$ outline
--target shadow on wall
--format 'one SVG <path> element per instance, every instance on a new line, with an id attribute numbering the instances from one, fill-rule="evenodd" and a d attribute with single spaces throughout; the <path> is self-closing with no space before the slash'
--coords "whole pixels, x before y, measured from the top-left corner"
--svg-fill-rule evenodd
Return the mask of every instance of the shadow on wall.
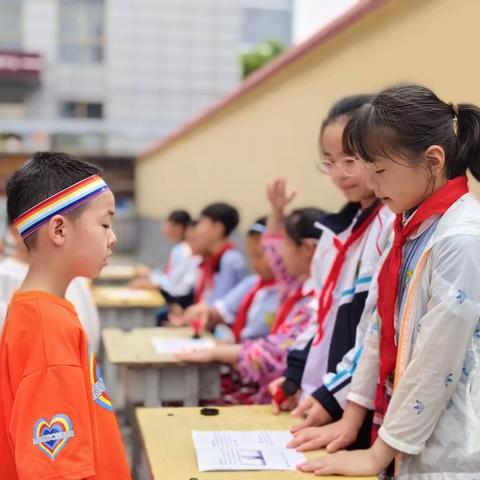
<path id="1" fill-rule="evenodd" d="M 141 217 L 136 220 L 137 224 L 137 243 L 138 247 L 134 256 L 139 263 L 143 263 L 157 267 L 163 268 L 166 264 L 169 252 L 172 246 L 170 242 L 164 238 L 161 232 L 161 220 L 145 217 Z M 237 230 L 231 238 L 239 250 L 244 251 L 244 245 L 245 235 Z"/>

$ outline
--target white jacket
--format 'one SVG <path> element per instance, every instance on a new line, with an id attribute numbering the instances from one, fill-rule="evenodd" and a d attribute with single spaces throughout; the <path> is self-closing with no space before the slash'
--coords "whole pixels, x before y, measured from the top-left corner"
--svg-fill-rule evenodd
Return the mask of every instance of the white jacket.
<path id="1" fill-rule="evenodd" d="M 412 480 L 472 480 L 480 477 L 480 203 L 470 194 L 466 194 L 454 203 L 441 218 L 417 264 L 406 290 L 402 315 L 395 323 L 400 326 L 397 334 L 399 339 L 394 392 L 379 435 L 388 444 L 403 453 L 396 458 L 396 478 Z M 365 339 L 364 350 L 350 388 L 348 399 L 372 409 L 378 376 L 379 352 L 379 319 L 376 313 Z"/>

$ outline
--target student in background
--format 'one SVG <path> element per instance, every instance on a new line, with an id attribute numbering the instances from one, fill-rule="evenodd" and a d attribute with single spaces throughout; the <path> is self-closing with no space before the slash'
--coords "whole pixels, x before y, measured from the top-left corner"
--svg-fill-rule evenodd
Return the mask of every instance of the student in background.
<path id="1" fill-rule="evenodd" d="M 137 267 L 138 278 L 129 283 L 132 288 L 160 289 L 168 303 L 177 304 L 183 308 L 190 306 L 194 300 L 194 288 L 197 278 L 200 258 L 194 255 L 189 237 L 195 224 L 187 210 L 175 210 L 169 214 L 162 226 L 163 235 L 174 244 L 169 255 L 164 272 L 158 269 L 151 271 L 148 267 L 142 266 Z"/>
<path id="2" fill-rule="evenodd" d="M 284 209 L 293 197 L 285 194 L 284 182 L 280 180 L 269 187 L 269 197 L 272 208 L 268 223 L 269 231 L 265 239 L 272 268 L 278 282 L 282 285 L 283 299 L 276 313 L 272 328 L 267 336 L 253 340 L 244 340 L 235 345 L 218 345 L 211 349 L 183 353 L 180 357 L 183 361 L 198 362 L 217 362 L 229 364 L 231 368 L 230 376 L 224 378 L 222 384 L 222 404 L 251 404 L 268 403 L 271 399 L 267 389 L 269 383 L 283 371 L 288 350 L 298 336 L 306 327 L 311 317 L 308 305 L 314 294 L 310 279 L 310 265 L 320 231 L 315 225 L 325 213 L 315 208 L 296 209 L 284 220 Z"/>
<path id="3" fill-rule="evenodd" d="M 19 289 L 25 278 L 28 272 L 29 252 L 16 228 L 12 224 L 9 227 L 9 236 L 10 256 L 7 257 L 0 261 L 0 332 L 6 317 L 8 306 L 15 291 Z M 90 288 L 86 279 L 79 277 L 73 279 L 66 291 L 66 298 L 75 306 L 79 319 L 86 331 L 91 348 L 96 354 L 100 344 L 100 322 L 98 312 L 93 300 Z"/>
<path id="4" fill-rule="evenodd" d="M 368 163 L 369 181 L 376 193 L 397 215 L 395 223 L 395 239 L 379 273 L 377 310 L 364 343 L 364 350 L 352 383 L 345 412 L 340 421 L 315 431 L 318 447 L 328 445 L 331 452 L 345 447 L 354 440 L 367 409 L 375 408 L 374 444 L 367 450 L 337 453 L 302 465 L 301 470 L 319 474 L 372 475 L 393 476 L 393 471 L 382 472 L 395 457 L 395 479 L 474 479 L 480 471 L 480 388 L 480 255 L 480 204 L 468 190 L 467 169 L 480 181 L 480 109 L 474 105 L 445 103 L 426 87 L 407 85 L 383 91 L 357 113 L 343 135 L 346 150 L 359 155 Z"/>
<path id="5" fill-rule="evenodd" d="M 271 330 L 279 303 L 279 288 L 275 280 L 262 243 L 262 235 L 266 229 L 266 217 L 261 217 L 251 225 L 247 233 L 245 244 L 247 257 L 254 274 L 248 275 L 222 298 L 217 300 L 212 307 L 205 303 L 200 303 L 186 310 L 181 320 L 186 324 L 191 324 L 198 319 L 203 327 L 214 332 L 216 338 L 224 342 L 234 343 L 241 340 L 262 337 L 268 334 Z"/>
<path id="6" fill-rule="evenodd" d="M 313 259 L 312 273 L 317 293 L 313 314 L 314 320 L 301 336 L 288 355 L 286 372 L 270 386 L 274 398 L 273 407 L 275 413 L 281 410 L 293 410 L 292 415 L 306 418 L 291 429 L 294 433 L 313 425 L 323 425 L 341 417 L 352 376 L 362 349 L 362 343 L 369 320 L 362 316 L 364 311 L 369 312 L 376 300 L 374 293 L 367 299 L 372 283 L 372 277 L 391 232 L 393 216 L 375 195 L 368 183 L 368 171 L 358 158 L 345 152 L 342 143 L 342 134 L 353 112 L 369 100 L 370 96 L 360 95 L 344 98 L 335 104 L 322 124 L 319 140 L 322 157 L 320 167 L 347 199 L 347 205 L 338 213 L 325 216 L 319 225 L 323 233 Z M 365 420 L 357 445 L 365 447 L 369 444 L 372 413 Z M 280 405 L 275 401 L 277 389 L 281 389 L 287 396 L 283 396 Z M 292 445 L 301 447 L 302 437 L 298 436 L 293 440 Z"/>
<path id="7" fill-rule="evenodd" d="M 0 342 L 0 478 L 9 480 L 62 478 L 127 480 L 131 478 L 117 422 L 99 368 L 73 305 L 64 298 L 65 292 L 73 279 L 79 276 L 94 279 L 106 264 L 116 240 L 112 227 L 115 204 L 114 196 L 99 174 L 99 169 L 65 154 L 46 152 L 36 154 L 11 177 L 7 185 L 9 223 L 16 225 L 29 250 L 29 271 L 19 291 L 15 292 L 9 307 Z"/>
<path id="8" fill-rule="evenodd" d="M 195 289 L 195 303 L 204 302 L 212 306 L 215 301 L 223 297 L 247 275 L 247 267 L 244 257 L 235 247 L 229 238 L 239 224 L 239 214 L 235 208 L 225 203 L 213 203 L 202 210 L 195 231 L 195 240 L 197 248 L 202 254 L 204 259 L 200 266 L 198 279 Z"/>

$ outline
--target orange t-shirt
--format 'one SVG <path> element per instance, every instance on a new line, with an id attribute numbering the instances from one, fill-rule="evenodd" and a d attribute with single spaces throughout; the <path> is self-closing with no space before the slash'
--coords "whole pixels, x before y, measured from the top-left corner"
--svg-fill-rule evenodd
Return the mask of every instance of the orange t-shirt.
<path id="1" fill-rule="evenodd" d="M 89 349 L 87 338 L 73 306 L 66 300 L 45 292 L 33 291 L 15 294 L 10 305 L 0 344 L 0 480 L 48 480 L 52 479 L 75 480 L 84 479 L 107 480 L 125 480 L 131 478 L 119 430 L 111 404 L 93 354 Z"/>

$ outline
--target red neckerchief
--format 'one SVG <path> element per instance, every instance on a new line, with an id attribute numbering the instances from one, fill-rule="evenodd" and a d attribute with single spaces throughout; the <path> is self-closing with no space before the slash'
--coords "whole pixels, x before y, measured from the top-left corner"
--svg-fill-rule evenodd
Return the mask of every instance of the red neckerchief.
<path id="1" fill-rule="evenodd" d="M 397 215 L 394 226 L 395 234 L 393 246 L 384 262 L 378 277 L 378 292 L 377 308 L 381 323 L 380 338 L 380 354 L 379 377 L 376 394 L 375 403 L 376 411 L 386 411 L 384 392 L 387 380 L 395 369 L 397 350 L 395 338 L 395 311 L 398 294 L 399 278 L 402 262 L 404 244 L 411 235 L 417 231 L 420 225 L 434 215 L 443 215 L 455 201 L 468 192 L 467 176 L 460 176 L 448 181 L 425 201 L 420 206 L 403 226 L 403 215 Z"/>
<path id="2" fill-rule="evenodd" d="M 241 337 L 241 333 L 245 326 L 247 322 L 248 317 L 248 313 L 257 293 L 262 289 L 266 287 L 272 286 L 276 283 L 275 279 L 266 280 L 260 279 L 245 296 L 241 304 L 232 327 L 232 331 L 235 337 L 235 341 L 239 342 Z"/>
<path id="3" fill-rule="evenodd" d="M 199 267 L 200 271 L 195 291 L 195 303 L 202 301 L 203 296 L 207 288 L 211 288 L 213 284 L 213 279 L 215 274 L 219 268 L 220 262 L 225 252 L 234 248 L 232 243 L 227 242 L 216 252 L 209 257 L 203 260 Z"/>
<path id="4" fill-rule="evenodd" d="M 317 345 L 323 337 L 323 323 L 333 303 L 333 299 L 334 291 L 343 268 L 348 250 L 356 241 L 362 237 L 373 221 L 382 207 L 382 205 L 378 200 L 368 215 L 358 227 L 353 229 L 346 241 L 343 244 L 338 238 L 334 238 L 334 245 L 337 250 L 337 254 L 331 268 L 327 278 L 322 288 L 319 299 L 319 303 L 317 317 L 318 329 L 316 337 L 313 345 Z"/>
<path id="5" fill-rule="evenodd" d="M 303 285 L 290 294 L 285 300 L 280 307 L 275 318 L 274 323 L 272 327 L 271 332 L 273 334 L 277 333 L 278 331 L 285 322 L 293 309 L 299 301 L 307 297 L 313 296 L 315 290 L 310 290 L 304 293 Z"/>

